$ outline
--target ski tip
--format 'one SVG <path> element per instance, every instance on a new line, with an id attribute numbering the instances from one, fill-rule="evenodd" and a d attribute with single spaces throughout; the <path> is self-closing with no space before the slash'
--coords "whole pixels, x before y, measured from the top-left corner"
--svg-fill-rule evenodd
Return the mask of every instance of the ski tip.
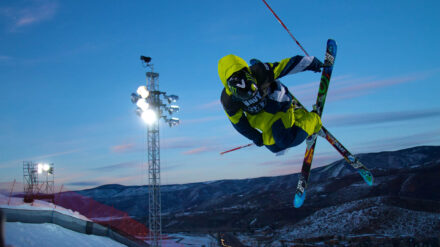
<path id="1" fill-rule="evenodd" d="M 374 178 L 371 172 L 366 170 L 360 170 L 358 171 L 359 173 L 367 184 L 370 186 L 372 186 L 374 182 Z"/>
<path id="2" fill-rule="evenodd" d="M 328 39 L 327 42 L 328 45 L 335 45 L 336 47 L 336 41 L 333 39 Z"/>
<path id="3" fill-rule="evenodd" d="M 328 53 L 332 55 L 332 57 L 333 55 L 333 61 L 336 56 L 337 48 L 337 46 L 336 41 L 332 39 L 328 39 L 327 44 L 327 51 L 326 55 Z M 333 66 L 334 61 L 332 63 Z M 326 56 L 327 58 L 327 55 Z"/>
<path id="4" fill-rule="evenodd" d="M 368 180 L 365 179 L 366 183 L 370 186 L 372 186 L 374 182 L 374 178 L 372 177 Z"/>
<path id="5" fill-rule="evenodd" d="M 303 205 L 305 198 L 306 194 L 305 192 L 300 194 L 296 193 L 295 196 L 294 201 L 293 203 L 295 208 L 299 208 Z"/>

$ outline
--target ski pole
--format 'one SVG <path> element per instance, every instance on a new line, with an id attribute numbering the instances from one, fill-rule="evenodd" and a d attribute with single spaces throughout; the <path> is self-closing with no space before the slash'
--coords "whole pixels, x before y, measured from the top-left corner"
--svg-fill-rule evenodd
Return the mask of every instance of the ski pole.
<path id="1" fill-rule="evenodd" d="M 252 144 L 254 143 L 249 143 L 251 144 L 248 144 L 234 148 L 220 153 L 220 155 L 222 155 L 226 153 L 227 153 L 240 149 L 254 145 Z"/>
<path id="2" fill-rule="evenodd" d="M 286 30 L 296 43 L 302 50 L 305 54 L 306 56 L 310 56 L 309 55 L 301 45 L 295 38 L 290 31 L 282 21 L 272 9 L 265 0 L 262 0 L 269 9 L 273 14 L 275 17 L 284 28 Z"/>

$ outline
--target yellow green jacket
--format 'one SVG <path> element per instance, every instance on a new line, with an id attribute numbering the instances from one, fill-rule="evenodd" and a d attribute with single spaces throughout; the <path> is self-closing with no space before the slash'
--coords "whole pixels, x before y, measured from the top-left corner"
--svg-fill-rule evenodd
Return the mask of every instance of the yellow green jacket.
<path id="1" fill-rule="evenodd" d="M 275 141 L 272 135 L 272 124 L 277 120 L 281 119 L 285 128 L 289 128 L 295 125 L 299 127 L 311 135 L 317 132 L 321 127 L 321 121 L 318 115 L 314 113 L 310 113 L 303 109 L 294 109 L 293 102 L 293 98 L 287 87 L 281 83 L 278 79 L 286 75 L 304 71 L 316 69 L 317 64 L 314 57 L 310 57 L 296 56 L 284 59 L 279 62 L 271 63 L 265 63 L 255 60 L 254 64 L 250 66 L 241 58 L 231 54 L 219 59 L 218 72 L 220 79 L 224 86 L 221 96 L 221 102 L 226 113 L 229 119 L 237 131 L 249 139 L 254 141 L 261 137 L 265 145 L 274 145 Z M 228 87 L 227 80 L 233 73 L 247 67 L 255 78 L 261 94 L 265 95 L 264 100 L 264 104 L 261 102 L 262 109 L 257 112 L 245 105 L 234 97 Z"/>

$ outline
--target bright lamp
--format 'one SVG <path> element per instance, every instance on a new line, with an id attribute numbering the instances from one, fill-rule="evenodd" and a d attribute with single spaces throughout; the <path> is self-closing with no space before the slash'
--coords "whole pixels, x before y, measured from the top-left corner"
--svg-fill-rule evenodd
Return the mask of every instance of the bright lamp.
<path id="1" fill-rule="evenodd" d="M 150 125 L 154 123 L 157 119 L 157 115 L 156 115 L 155 111 L 152 110 L 152 109 L 148 109 L 142 113 L 141 116 L 141 117 L 144 121 L 145 122 Z"/>
<path id="2" fill-rule="evenodd" d="M 140 86 L 137 90 L 137 92 L 141 97 L 145 99 L 146 98 L 149 96 L 149 92 L 146 87 L 147 86 Z"/>
<path id="3" fill-rule="evenodd" d="M 49 164 L 43 164 L 43 171 L 48 172 L 50 168 Z"/>
<path id="4" fill-rule="evenodd" d="M 141 111 L 145 111 L 149 108 L 149 104 L 146 102 L 145 98 L 143 98 L 139 99 L 136 103 L 136 105 L 141 109 L 143 110 Z"/>
<path id="5" fill-rule="evenodd" d="M 38 164 L 37 167 L 37 173 L 40 174 L 43 172 L 43 164 Z"/>

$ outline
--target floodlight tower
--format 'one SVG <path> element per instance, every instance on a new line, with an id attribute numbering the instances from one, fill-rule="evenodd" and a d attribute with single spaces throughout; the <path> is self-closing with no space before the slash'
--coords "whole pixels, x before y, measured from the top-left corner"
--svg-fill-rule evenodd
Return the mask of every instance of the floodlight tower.
<path id="1" fill-rule="evenodd" d="M 33 202 L 34 199 L 52 199 L 54 194 L 54 164 L 38 163 L 23 161 L 23 170 L 24 194 L 24 202 Z"/>
<path id="2" fill-rule="evenodd" d="M 23 173 L 24 193 L 24 202 L 30 203 L 34 201 L 34 194 L 35 188 L 39 187 L 38 186 L 38 177 L 36 168 L 34 163 L 24 161 L 23 164 Z"/>
<path id="3" fill-rule="evenodd" d="M 137 105 L 136 113 L 147 123 L 148 168 L 149 196 L 149 224 L 151 245 L 154 247 L 160 246 L 160 240 L 162 231 L 161 222 L 161 207 L 160 184 L 160 149 L 159 122 L 160 118 L 164 119 L 167 124 L 171 127 L 179 124 L 179 119 L 171 116 L 174 113 L 178 112 L 180 108 L 176 105 L 170 105 L 178 100 L 178 96 L 174 95 L 168 95 L 164 92 L 159 91 L 159 74 L 154 72 L 153 65 L 150 57 L 141 56 L 141 59 L 151 71 L 146 73 L 147 81 L 147 86 L 139 86 L 136 93 L 132 93 L 131 97 L 132 103 Z M 164 100 L 162 102 L 161 95 Z"/>

